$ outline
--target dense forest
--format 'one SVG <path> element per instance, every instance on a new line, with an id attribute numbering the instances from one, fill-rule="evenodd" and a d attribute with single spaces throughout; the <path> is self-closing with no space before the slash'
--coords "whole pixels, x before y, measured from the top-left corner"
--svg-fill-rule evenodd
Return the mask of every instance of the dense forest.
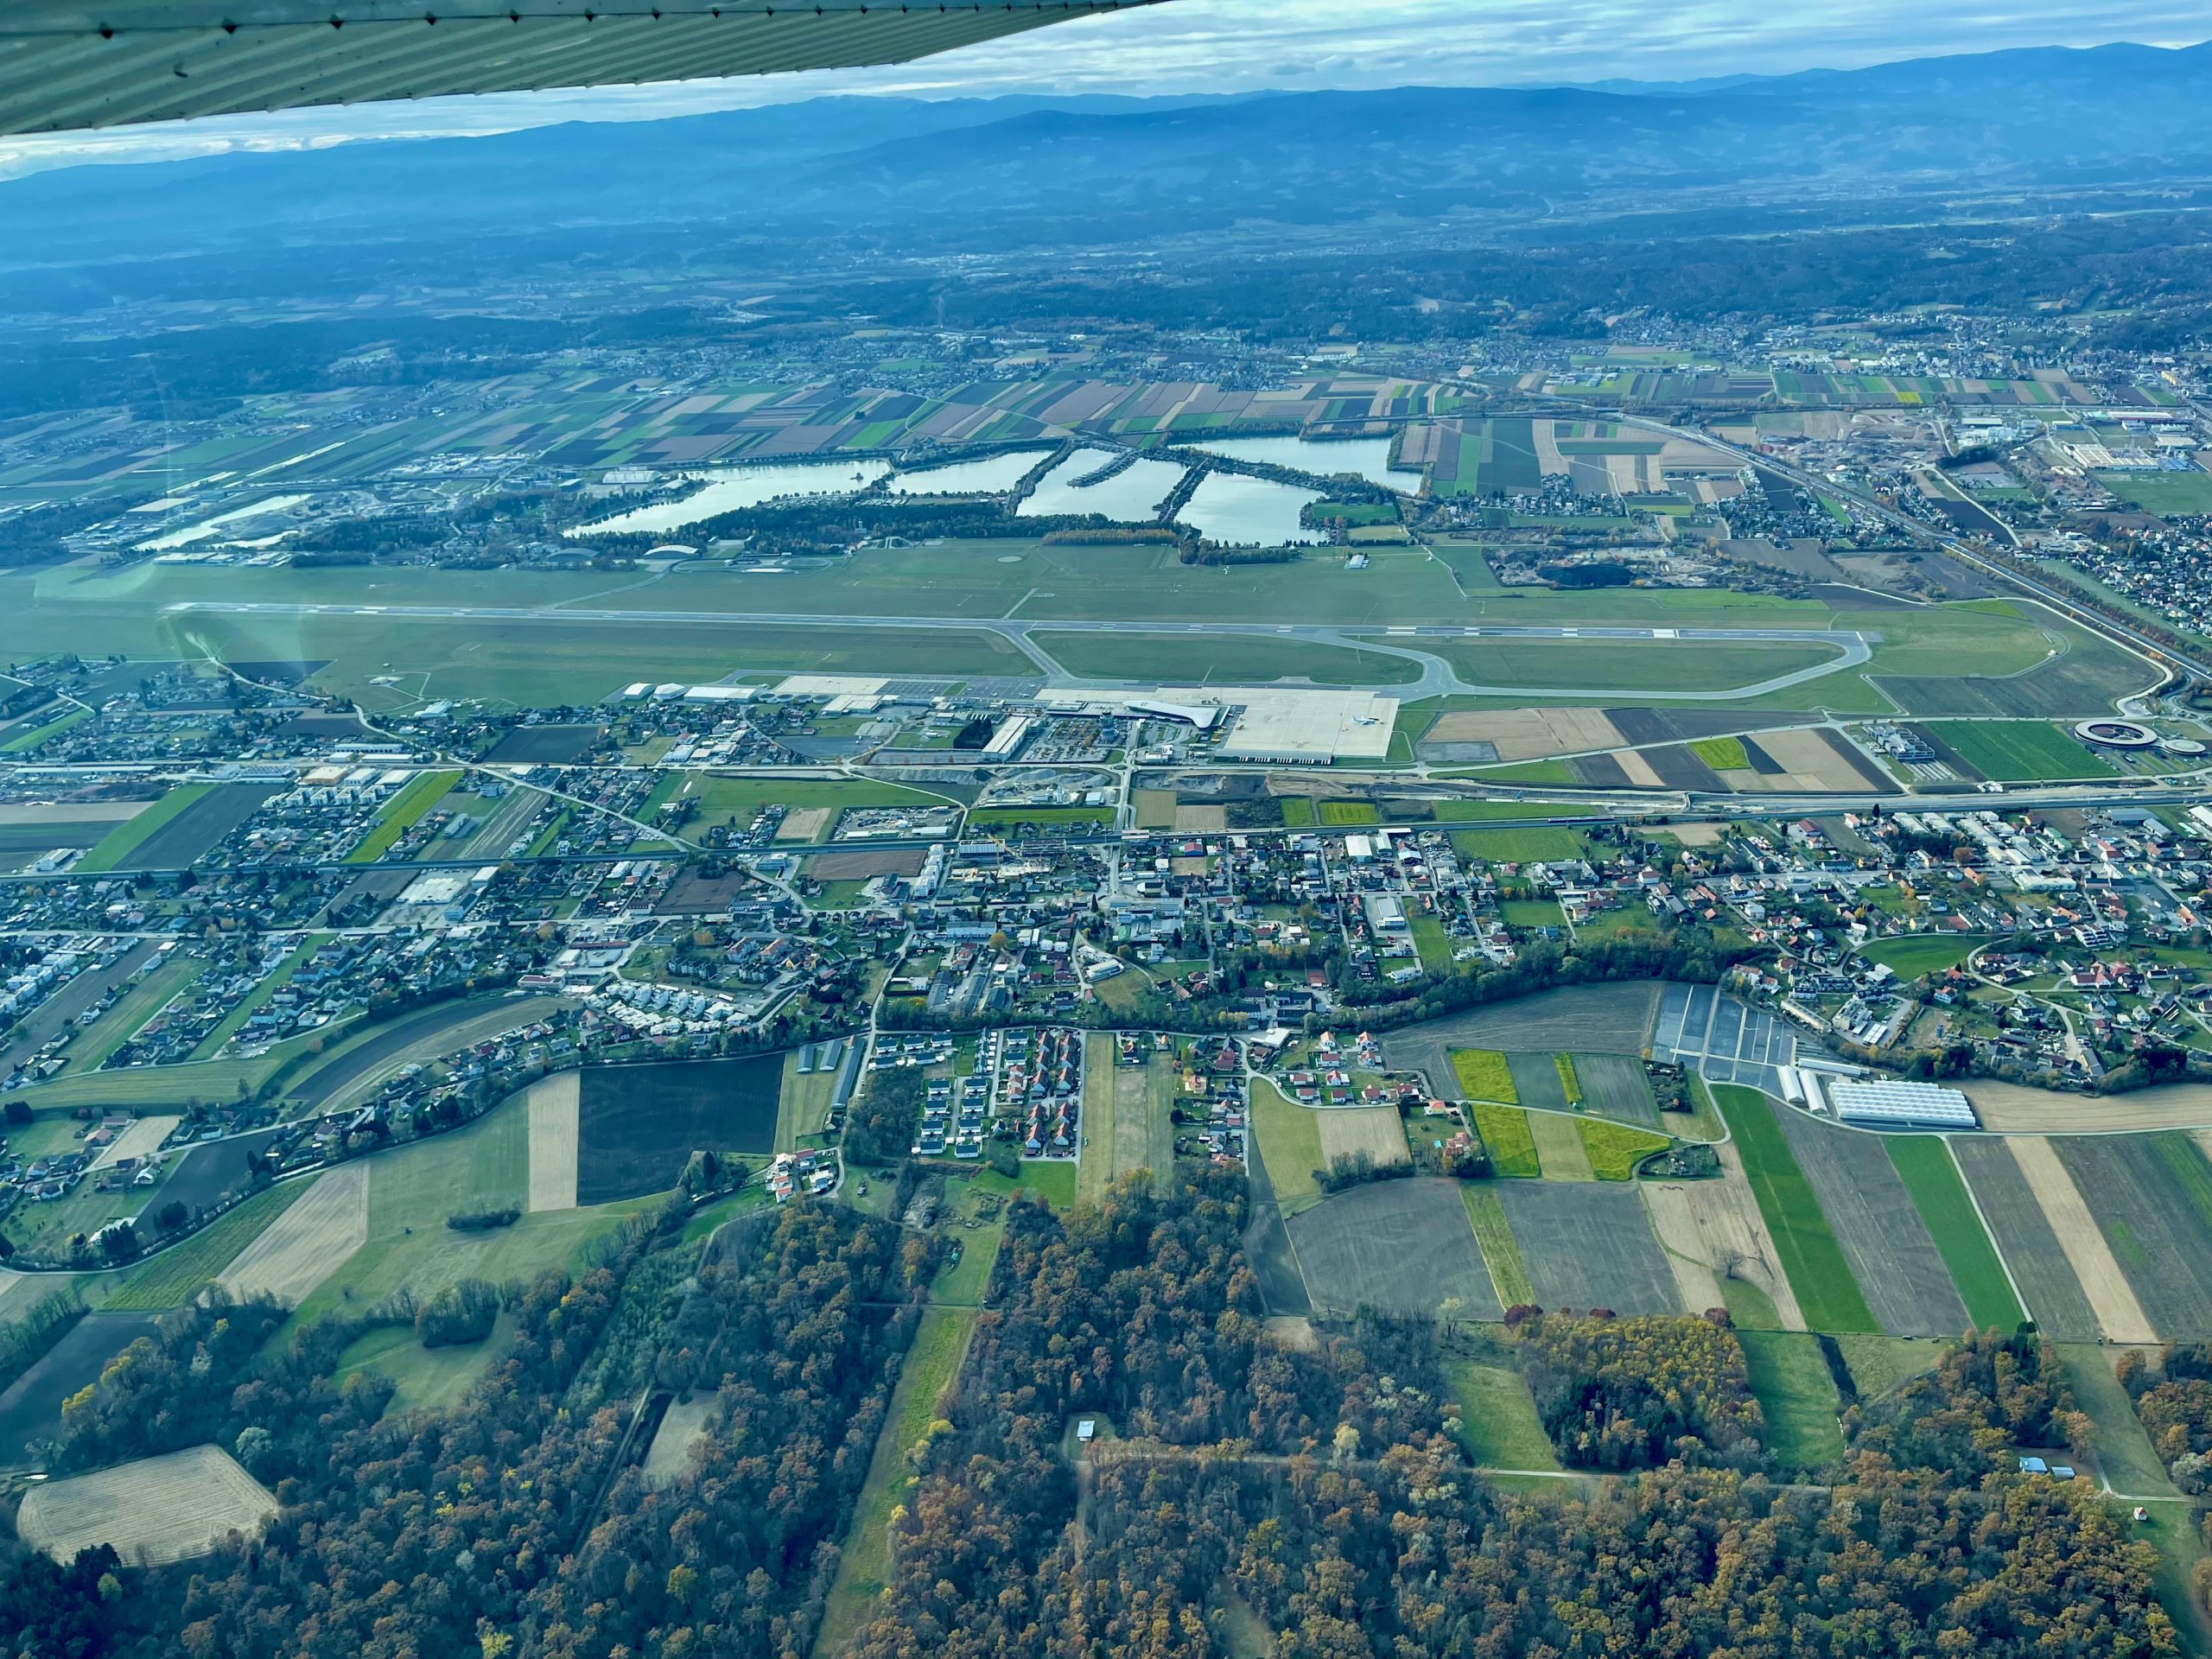
<path id="1" fill-rule="evenodd" d="M 1723 1321 L 1516 1313 L 1503 1339 L 1564 1456 L 1614 1474 L 1529 1496 L 1484 1481 L 1454 1439 L 1446 1356 L 1430 1325 L 1362 1317 L 1306 1339 L 1271 1331 L 1240 1242 L 1249 1204 L 1236 1172 L 1210 1169 L 1170 1193 L 1134 1181 L 1063 1215 L 1029 1198 L 1014 1203 L 968 1357 L 907 1459 L 919 1483 L 892 1517 L 892 1581 L 850 1649 L 858 1658 L 1235 1655 L 1266 1626 L 1286 1659 L 1592 1654 L 2175 1654 L 2175 1632 L 2150 1592 L 2155 1557 L 2090 1485 L 2018 1475 L 2008 1450 L 2087 1433 L 2054 1363 L 2032 1337 L 1972 1336 L 1929 1373 L 1847 1413 L 1846 1458 L 1799 1485 L 1772 1478 L 1739 1344 Z M 277 1309 L 218 1300 L 173 1315 L 70 1408 L 54 1466 L 69 1471 L 210 1440 L 233 1450 L 284 1504 L 263 1536 L 186 1567 L 149 1572 L 99 1551 L 63 1569 L 15 1548 L 0 1554 L 0 1650 L 12 1655 L 609 1659 L 808 1655 L 939 1247 L 837 1205 L 802 1203 L 687 1242 L 682 1204 L 626 1224 L 581 1273 L 500 1289 L 515 1334 L 465 1403 L 446 1415 L 390 1411 L 391 1385 L 368 1373 L 335 1381 L 340 1354 L 375 1319 L 328 1321 L 272 1351 Z M 650 1430 L 672 1401 L 706 1403 L 703 1430 L 672 1475 L 641 1468 Z M 2184 1355 L 2170 1375 L 2130 1379 L 2146 1403 L 2195 1379 Z M 1086 1415 L 1106 1433 L 1081 1457 L 1071 1430 Z"/>

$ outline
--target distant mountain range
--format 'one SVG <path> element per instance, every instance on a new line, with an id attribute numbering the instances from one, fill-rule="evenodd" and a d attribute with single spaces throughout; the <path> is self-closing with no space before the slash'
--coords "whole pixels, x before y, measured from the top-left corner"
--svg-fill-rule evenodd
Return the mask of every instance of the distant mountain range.
<path id="1" fill-rule="evenodd" d="M 2174 50 L 2120 44 L 2090 50 L 2030 49 L 1763 79 L 1532 90 L 1425 88 L 1166 100 L 1029 98 L 936 102 L 847 98 L 632 124 L 577 124 L 483 137 L 351 143 L 327 149 L 136 166 L 77 167 L 0 183 L 0 264 L 90 263 L 160 248 L 403 241 L 459 233 L 594 236 L 631 226 L 712 224 L 748 237 L 839 233 L 919 247 L 1063 245 L 1198 232 L 1244 221 L 1324 225 L 1460 214 L 1540 213 L 1563 202 L 1656 200 L 1685 192 L 1859 196 L 1970 183 L 1983 188 L 2212 177 L 2212 44 Z"/>

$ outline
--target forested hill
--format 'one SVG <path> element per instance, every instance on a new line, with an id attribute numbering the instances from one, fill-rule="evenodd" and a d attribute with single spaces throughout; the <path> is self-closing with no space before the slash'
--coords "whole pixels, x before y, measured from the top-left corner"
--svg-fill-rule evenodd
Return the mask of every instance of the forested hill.
<path id="1" fill-rule="evenodd" d="M 2049 184 L 2201 176 L 2212 163 L 2212 49 L 2113 46 L 2087 51 L 2036 49 L 1678 89 L 1408 89 L 1200 99 L 830 100 L 643 124 L 569 125 L 482 138 L 345 145 L 333 149 L 133 167 L 79 167 L 0 184 L 0 226 L 48 260 L 58 252 L 149 252 L 246 238 L 404 238 L 460 224 L 478 234 L 564 227 L 582 236 L 620 225 L 724 222 L 752 232 L 853 231 L 920 246 L 956 230 L 969 245 L 1204 232 L 1242 219 L 1307 224 L 1550 210 L 1575 200 L 1738 187 L 1849 194 L 1961 182 Z"/>

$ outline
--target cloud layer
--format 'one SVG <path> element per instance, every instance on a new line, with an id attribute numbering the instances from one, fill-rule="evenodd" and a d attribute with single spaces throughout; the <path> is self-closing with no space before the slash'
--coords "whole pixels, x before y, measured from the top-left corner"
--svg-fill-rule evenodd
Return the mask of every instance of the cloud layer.
<path id="1" fill-rule="evenodd" d="M 262 149 L 296 149 L 357 139 L 488 132 L 574 119 L 636 120 L 850 92 L 944 97 L 1040 92 L 1148 94 L 1430 84 L 1488 85 L 1584 83 L 1617 78 L 1662 80 L 1832 67 L 2032 44 L 2088 45 L 2119 40 L 2174 46 L 2199 40 L 2208 30 L 2202 1 L 2015 0 L 2012 4 L 1842 0 L 1819 9 L 1778 8 L 1770 0 L 1683 0 L 1670 5 L 1622 0 L 1176 0 L 1172 3 L 1080 21 L 900 68 L 662 86 L 487 97 L 224 119 L 108 132 L 0 141 L 0 177 L 72 162 L 155 160 Z"/>

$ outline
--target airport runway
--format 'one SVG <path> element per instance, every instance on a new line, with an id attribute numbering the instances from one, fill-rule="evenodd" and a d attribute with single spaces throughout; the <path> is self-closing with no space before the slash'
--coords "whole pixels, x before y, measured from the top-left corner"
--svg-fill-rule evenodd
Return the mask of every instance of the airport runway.
<path id="1" fill-rule="evenodd" d="M 1366 691 L 1411 702 L 1446 696 L 1497 696 L 1618 702 L 1628 698 L 1688 702 L 1728 702 L 1754 698 L 1862 665 L 1870 660 L 1875 635 L 1831 630 L 1428 625 L 1407 626 L 1139 620 L 1035 620 L 685 611 L 194 601 L 164 607 L 166 615 L 217 614 L 298 617 L 337 615 L 448 621 L 675 625 L 756 628 L 810 627 L 990 633 L 1009 641 L 1046 673 L 1055 690 L 1122 689 L 1135 682 L 1088 678 L 1070 674 L 1032 636 L 1033 632 L 1271 639 L 1390 655 L 1414 662 L 1423 671 L 1413 683 L 1328 688 Z M 1834 659 L 1743 686 L 1715 690 L 1495 685 L 1466 681 L 1443 658 L 1419 648 L 1421 641 L 1451 639 L 1702 644 L 1755 642 L 1828 645 L 1840 652 Z"/>

